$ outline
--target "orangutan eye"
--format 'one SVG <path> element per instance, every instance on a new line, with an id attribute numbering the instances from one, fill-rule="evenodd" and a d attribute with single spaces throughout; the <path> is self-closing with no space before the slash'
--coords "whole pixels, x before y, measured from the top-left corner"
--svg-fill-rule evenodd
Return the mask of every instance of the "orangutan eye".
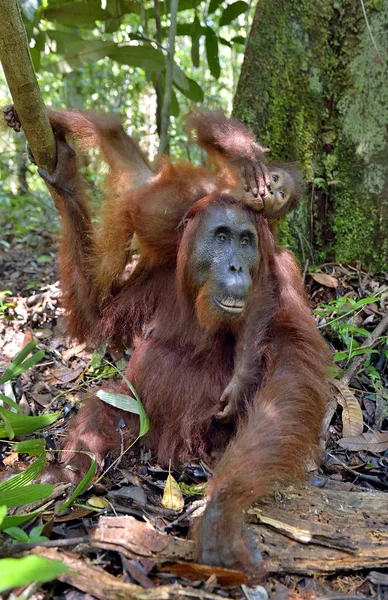
<path id="1" fill-rule="evenodd" d="M 218 233 L 216 237 L 217 241 L 221 243 L 223 243 L 227 241 L 227 237 L 225 233 Z"/>
<path id="2" fill-rule="evenodd" d="M 275 184 L 279 179 L 279 176 L 277 175 L 272 175 L 272 180 Z"/>
<path id="3" fill-rule="evenodd" d="M 284 192 L 282 191 L 280 191 L 279 194 L 283 199 L 285 196 Z"/>
<path id="4" fill-rule="evenodd" d="M 245 246 L 249 245 L 250 241 L 248 237 L 243 237 L 241 240 L 241 245 Z"/>

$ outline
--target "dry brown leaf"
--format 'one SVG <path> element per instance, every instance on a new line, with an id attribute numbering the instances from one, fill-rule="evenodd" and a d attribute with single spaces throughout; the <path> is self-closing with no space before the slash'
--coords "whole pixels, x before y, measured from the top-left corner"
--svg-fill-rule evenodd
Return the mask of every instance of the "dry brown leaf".
<path id="1" fill-rule="evenodd" d="M 382 432 L 368 432 L 360 435 L 343 438 L 337 441 L 338 445 L 347 450 L 358 451 L 364 450 L 378 453 L 385 452 L 388 448 L 388 431 Z"/>
<path id="2" fill-rule="evenodd" d="M 342 428 L 343 438 L 360 435 L 363 431 L 364 425 L 362 409 L 357 399 L 347 386 L 344 385 L 337 381 L 333 380 L 332 382 L 337 391 L 336 398 L 338 402 L 342 407 Z"/>
<path id="3" fill-rule="evenodd" d="M 335 277 L 322 273 L 310 273 L 311 277 L 318 283 L 327 287 L 333 288 L 337 288 L 338 286 L 338 281 Z"/>
<path id="4" fill-rule="evenodd" d="M 183 495 L 178 483 L 170 473 L 167 478 L 163 495 L 162 501 L 162 505 L 166 508 L 171 510 L 180 511 L 184 508 L 184 500 Z"/>

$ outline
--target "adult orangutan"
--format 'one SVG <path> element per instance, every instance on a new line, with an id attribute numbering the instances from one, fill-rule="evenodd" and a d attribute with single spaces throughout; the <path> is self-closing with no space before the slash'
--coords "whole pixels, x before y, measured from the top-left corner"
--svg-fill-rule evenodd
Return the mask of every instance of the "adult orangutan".
<path id="1" fill-rule="evenodd" d="M 116 120 L 72 112 L 50 112 L 50 119 L 57 139 L 58 163 L 53 175 L 40 169 L 62 218 L 62 240 L 60 250 L 61 283 L 72 336 L 96 345 L 105 339 L 134 346 L 126 374 L 139 395 L 152 424 L 145 441 L 161 463 L 182 463 L 194 456 L 214 462 L 214 472 L 209 484 L 209 502 L 197 529 L 198 559 L 204 563 L 241 568 L 253 576 L 260 566 L 261 557 L 243 531 L 243 512 L 254 499 L 270 493 L 276 481 L 301 475 L 306 460 L 316 451 L 327 394 L 325 379 L 327 351 L 308 309 L 298 266 L 290 253 L 276 246 L 262 204 L 277 194 L 279 178 L 286 182 L 288 208 L 296 200 L 296 188 L 286 171 L 277 167 L 267 170 L 263 163 L 263 149 L 256 144 L 251 133 L 240 124 L 217 115 L 201 115 L 193 120 L 198 142 L 210 152 L 219 168 L 215 173 L 183 163 L 173 164 L 166 158 L 155 174 Z M 93 397 L 81 408 L 68 433 L 65 449 L 92 450 L 101 466 L 107 452 L 120 448 L 120 428 L 125 421 L 125 439 L 130 440 L 137 431 L 136 417 L 120 411 Z M 98 145 L 111 168 L 108 183 L 110 192 L 98 228 L 93 227 L 74 152 L 64 139 L 68 133 L 84 147 Z M 140 259 L 130 276 L 123 276 L 130 252 L 130 238 L 136 232 L 140 246 Z M 239 172 L 241 166 L 253 194 L 246 204 L 240 201 Z M 88 458 L 77 453 L 66 460 L 84 472 Z M 126 383 L 114 389 L 127 394 Z M 276 210 L 274 198 L 271 216 L 279 214 Z M 252 205 L 263 209 L 262 213 L 252 210 Z"/>

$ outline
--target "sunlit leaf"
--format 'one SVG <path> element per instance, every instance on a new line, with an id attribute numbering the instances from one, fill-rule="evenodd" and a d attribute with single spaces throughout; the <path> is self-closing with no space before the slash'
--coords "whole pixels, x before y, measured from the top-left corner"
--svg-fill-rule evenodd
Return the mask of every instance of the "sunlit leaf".
<path id="1" fill-rule="evenodd" d="M 4 493 L 10 490 L 14 490 L 25 486 L 37 477 L 38 477 L 43 470 L 45 462 L 45 452 L 40 457 L 35 460 L 26 470 L 0 483 L 0 498 L 2 499 Z"/>
<path id="2" fill-rule="evenodd" d="M 178 483 L 169 472 L 166 482 L 162 499 L 162 505 L 166 508 L 171 510 L 180 511 L 184 508 L 184 500 L 183 495 Z"/>
<path id="3" fill-rule="evenodd" d="M 25 371 L 31 366 L 39 362 L 44 355 L 44 351 L 42 350 L 39 351 L 29 358 L 30 359 L 25 360 L 27 356 L 31 353 L 36 346 L 38 342 L 35 340 L 33 340 L 24 347 L 13 360 L 9 366 L 6 369 L 3 374 L 0 378 L 0 384 L 4 384 L 6 382 L 19 375 Z"/>
<path id="4" fill-rule="evenodd" d="M 14 409 L 15 409 L 16 412 L 21 412 L 21 407 L 13 400 L 4 394 L 1 394 L 0 392 L 0 406 L 4 406 L 4 402 L 5 403 Z"/>
<path id="5" fill-rule="evenodd" d="M 24 487 L 10 490 L 1 493 L 1 502 L 5 504 L 9 508 L 17 507 L 46 498 L 52 494 L 54 489 L 54 486 L 50 484 L 29 484 Z"/>
<path id="6" fill-rule="evenodd" d="M 19 527 L 11 527 L 9 528 L 4 530 L 5 533 L 9 535 L 16 540 L 22 542 L 28 542 L 29 538 L 28 534 L 22 529 Z"/>
<path id="7" fill-rule="evenodd" d="M 39 556 L 32 555 L 21 558 L 10 558 L 0 559 L 0 592 L 10 589 L 17 586 L 24 586 L 34 582 L 45 583 L 54 579 L 59 575 L 68 571 L 68 567 L 60 561 L 52 561 Z"/>
<path id="8" fill-rule="evenodd" d="M 33 438 L 35 439 L 26 440 L 19 442 L 13 443 L 13 449 L 15 452 L 28 454 L 30 456 L 38 456 L 42 454 L 45 450 L 45 440 L 42 438 Z"/>
<path id="9" fill-rule="evenodd" d="M 2 407 L 0 417 L 7 418 L 12 428 L 15 436 L 26 435 L 24 434 L 32 433 L 48 426 L 55 422 L 60 417 L 60 413 L 43 414 L 36 416 L 30 416 L 12 412 Z M 5 437 L 7 434 L 7 430 L 5 424 L 0 422 L 0 437 Z"/>

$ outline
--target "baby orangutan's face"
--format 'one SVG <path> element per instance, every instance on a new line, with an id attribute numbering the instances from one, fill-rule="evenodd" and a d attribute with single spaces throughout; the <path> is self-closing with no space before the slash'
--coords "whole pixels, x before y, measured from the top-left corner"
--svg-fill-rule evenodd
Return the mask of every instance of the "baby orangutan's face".
<path id="1" fill-rule="evenodd" d="M 270 179 L 270 188 L 267 188 L 263 198 L 259 194 L 256 198 L 251 192 L 242 191 L 242 186 L 232 192 L 236 197 L 240 197 L 243 202 L 255 211 L 259 212 L 267 218 L 272 219 L 282 216 L 287 212 L 290 202 L 294 196 L 296 191 L 295 184 L 292 176 L 286 171 L 279 167 L 268 167 Z"/>
<path id="2" fill-rule="evenodd" d="M 292 176 L 286 171 L 280 168 L 269 168 L 271 187 L 263 198 L 264 202 L 264 207 L 262 213 L 266 218 L 272 218 L 283 215 L 292 195 L 295 193 L 295 185 Z"/>

